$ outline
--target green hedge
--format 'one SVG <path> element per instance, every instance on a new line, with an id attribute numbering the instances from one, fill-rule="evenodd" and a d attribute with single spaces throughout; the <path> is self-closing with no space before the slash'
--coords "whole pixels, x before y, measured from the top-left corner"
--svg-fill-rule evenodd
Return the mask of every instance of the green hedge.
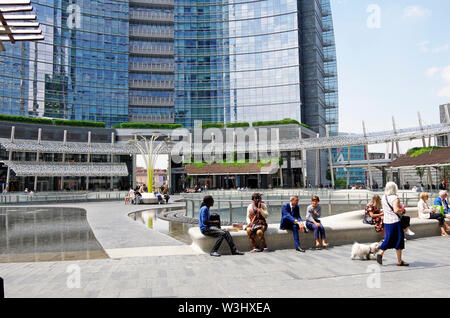
<path id="1" fill-rule="evenodd" d="M 82 121 L 74 120 L 51 119 L 45 118 L 38 118 L 21 116 L 5 115 L 0 115 L 0 120 L 4 121 L 17 122 L 37 124 L 52 125 L 76 126 L 81 127 L 94 127 L 105 128 L 105 123 L 101 122 Z"/>
<path id="2" fill-rule="evenodd" d="M 26 117 L 22 116 L 6 115 L 0 115 L 0 120 L 5 121 L 19 122 L 28 123 L 40 124 L 51 125 L 54 123 L 51 119 L 41 118 Z"/>
<path id="3" fill-rule="evenodd" d="M 224 124 L 222 123 L 202 123 L 201 127 L 202 129 L 215 128 L 220 128 L 218 129 L 224 128 Z"/>
<path id="4" fill-rule="evenodd" d="M 54 119 L 53 121 L 54 125 L 63 126 L 69 126 L 86 127 L 90 127 L 105 128 L 106 126 L 104 122 L 85 121 L 75 120 L 70 120 Z"/>
<path id="5" fill-rule="evenodd" d="M 132 128 L 141 129 L 173 129 L 180 128 L 183 126 L 180 124 L 176 124 L 156 123 L 121 123 L 119 128 L 128 129 L 134 129 Z"/>
<path id="6" fill-rule="evenodd" d="M 242 122 L 240 123 L 230 123 L 225 126 L 228 128 L 232 128 L 249 127 L 250 125 L 250 124 L 246 122 Z"/>
<path id="7" fill-rule="evenodd" d="M 254 122 L 251 124 L 255 127 L 262 126 L 264 126 L 281 125 L 294 124 L 300 125 L 306 128 L 311 128 L 307 125 L 299 122 L 296 120 L 287 118 L 282 120 L 276 121 L 260 121 Z"/>
<path id="8" fill-rule="evenodd" d="M 426 153 L 428 153 L 434 150 L 441 148 L 442 147 L 433 146 L 431 147 L 416 147 L 408 150 L 407 153 L 410 157 L 414 158 Z"/>

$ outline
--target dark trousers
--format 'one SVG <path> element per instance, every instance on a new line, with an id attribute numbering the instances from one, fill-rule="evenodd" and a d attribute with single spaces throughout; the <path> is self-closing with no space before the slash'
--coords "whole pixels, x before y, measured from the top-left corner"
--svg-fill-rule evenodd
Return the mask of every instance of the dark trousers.
<path id="1" fill-rule="evenodd" d="M 296 224 L 288 222 L 286 222 L 283 224 L 283 228 L 287 230 L 291 230 L 293 232 L 293 236 L 295 245 L 295 248 L 300 248 L 299 233 L 299 226 Z"/>
<path id="2" fill-rule="evenodd" d="M 445 218 L 441 213 L 430 213 L 430 219 L 437 219 L 439 222 L 439 226 L 442 227 L 444 226 Z"/>
<path id="3" fill-rule="evenodd" d="M 233 241 L 232 237 L 228 231 L 220 229 L 220 228 L 213 226 L 208 227 L 210 228 L 205 229 L 202 233 L 203 235 L 218 238 L 211 252 L 217 252 L 220 247 L 223 240 L 225 239 L 227 242 L 233 254 L 236 250 L 236 247 Z"/>
<path id="4" fill-rule="evenodd" d="M 316 226 L 313 222 L 309 221 L 306 221 L 306 225 L 309 230 L 313 230 L 314 232 L 314 238 L 318 240 L 319 240 L 319 235 L 322 240 L 326 239 L 325 230 L 322 224 L 319 221 L 319 226 Z"/>

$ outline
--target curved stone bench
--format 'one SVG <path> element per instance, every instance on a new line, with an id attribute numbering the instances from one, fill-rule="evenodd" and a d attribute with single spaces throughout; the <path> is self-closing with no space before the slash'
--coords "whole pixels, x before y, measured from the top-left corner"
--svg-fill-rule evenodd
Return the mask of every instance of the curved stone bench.
<path id="1" fill-rule="evenodd" d="M 326 232 L 327 240 L 331 245 L 340 245 L 351 244 L 355 242 L 366 243 L 370 243 L 383 240 L 383 234 L 377 233 L 372 225 L 362 223 L 364 211 L 355 211 L 323 218 L 321 220 Z M 265 234 L 266 241 L 269 248 L 274 250 L 283 249 L 295 249 L 292 231 L 284 230 L 279 230 L 279 224 L 270 224 Z M 408 209 L 408 214 L 411 218 L 411 230 L 417 234 L 411 237 L 407 236 L 407 239 L 412 239 L 440 235 L 440 231 L 437 220 L 427 220 L 417 218 L 417 209 Z M 199 227 L 192 227 L 188 232 L 192 240 L 192 247 L 200 250 L 206 253 L 210 252 L 216 240 L 215 238 L 204 236 L 200 231 Z M 230 232 L 238 249 L 242 251 L 250 251 L 252 247 L 248 238 L 246 231 L 242 230 L 236 232 L 232 231 Z M 307 249 L 315 246 L 313 231 L 306 233 L 300 233 L 300 242 L 303 248 Z M 228 245 L 224 240 L 218 252 L 222 254 L 231 254 Z M 231 227 L 227 226 L 222 229 L 231 229 Z"/>

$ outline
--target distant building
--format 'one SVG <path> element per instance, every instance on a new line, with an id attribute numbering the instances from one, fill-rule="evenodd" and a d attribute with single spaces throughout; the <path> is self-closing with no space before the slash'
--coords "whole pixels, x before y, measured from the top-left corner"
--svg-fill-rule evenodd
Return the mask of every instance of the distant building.
<path id="1" fill-rule="evenodd" d="M 164 169 L 155 169 L 153 175 L 153 186 L 156 188 L 167 184 L 167 171 Z M 147 185 L 148 181 L 147 172 L 146 168 L 138 167 L 136 169 L 136 183 L 137 185 L 141 185 L 143 184 Z"/>
<path id="2" fill-rule="evenodd" d="M 440 122 L 443 123 L 447 123 L 446 113 L 445 109 L 447 108 L 449 115 L 450 113 L 450 103 L 448 104 L 440 105 Z M 437 145 L 439 146 L 446 147 L 450 146 L 450 136 L 443 136 L 437 138 Z"/>

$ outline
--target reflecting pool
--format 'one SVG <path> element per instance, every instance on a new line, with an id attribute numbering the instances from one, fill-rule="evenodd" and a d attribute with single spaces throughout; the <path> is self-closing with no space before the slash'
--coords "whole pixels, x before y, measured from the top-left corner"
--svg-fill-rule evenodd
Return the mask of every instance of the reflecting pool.
<path id="1" fill-rule="evenodd" d="M 0 263 L 11 262 L 65 261 L 109 258 L 96 239 L 86 219 L 86 210 L 77 208 L 48 208 L 26 207 L 1 207 L 0 212 Z"/>

